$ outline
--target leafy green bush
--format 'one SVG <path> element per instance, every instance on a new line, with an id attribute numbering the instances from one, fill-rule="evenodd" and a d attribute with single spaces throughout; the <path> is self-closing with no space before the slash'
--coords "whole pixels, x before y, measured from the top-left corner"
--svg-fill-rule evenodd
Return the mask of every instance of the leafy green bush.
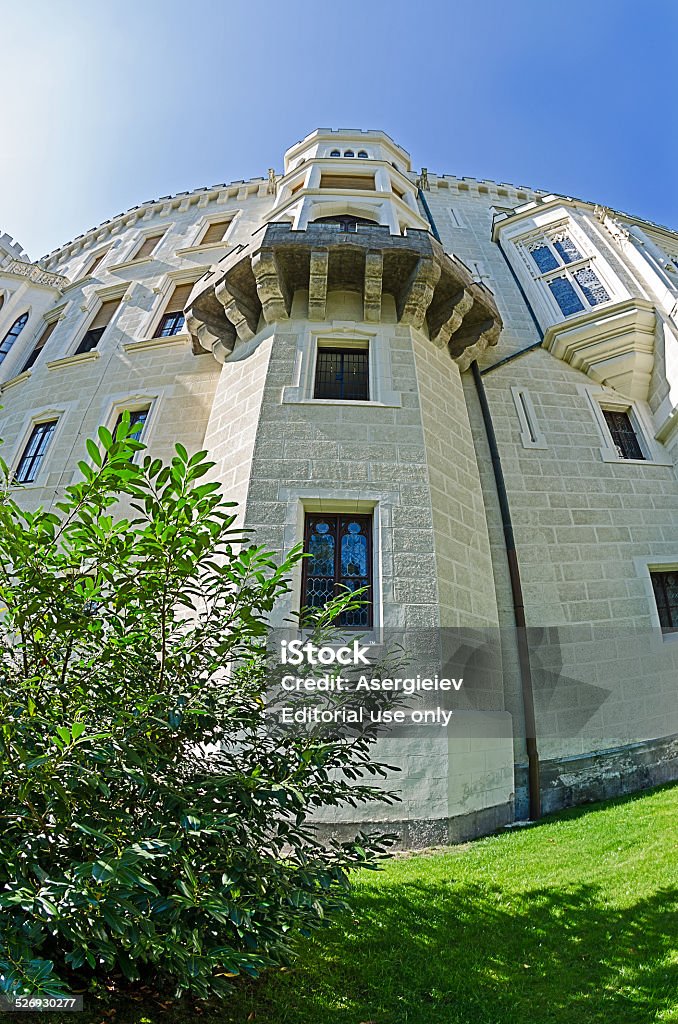
<path id="1" fill-rule="evenodd" d="M 217 484 L 203 481 L 211 466 L 203 451 L 190 457 L 180 444 L 170 466 L 137 453 L 144 447 L 131 438 L 128 417 L 114 438 L 102 428 L 98 444 L 88 441 L 89 464 L 81 463 L 82 481 L 68 488 L 56 511 L 24 511 L 14 501 L 6 466 L 0 504 L 0 847 L 0 991 L 51 994 L 97 986 L 105 977 L 152 978 L 176 991 L 203 996 L 229 988 L 228 978 L 288 961 L 293 938 L 318 926 L 326 914 L 341 905 L 352 865 L 372 865 L 383 852 L 383 837 L 358 836 L 355 842 L 324 847 L 308 818 L 319 807 L 390 797 L 360 780 L 385 771 L 369 757 L 374 735 L 320 738 L 263 728 L 269 678 L 266 655 L 269 615 L 288 585 L 298 550 L 279 566 L 265 549 L 243 543 Z M 319 623 L 323 628 L 347 601 L 345 597 Z"/>

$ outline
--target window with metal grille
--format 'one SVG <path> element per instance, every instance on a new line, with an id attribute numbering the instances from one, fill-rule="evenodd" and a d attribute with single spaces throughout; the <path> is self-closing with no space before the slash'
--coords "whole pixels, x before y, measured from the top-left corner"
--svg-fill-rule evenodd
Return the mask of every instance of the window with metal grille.
<path id="1" fill-rule="evenodd" d="M 20 460 L 15 473 L 15 483 L 30 483 L 34 482 L 40 469 L 42 462 L 52 438 L 58 421 L 52 420 L 35 425 Z"/>
<path id="2" fill-rule="evenodd" d="M 92 322 L 89 328 L 81 340 L 76 350 L 75 354 L 86 353 L 96 348 L 100 340 L 112 319 L 122 299 L 116 299 L 103 302 Z"/>
<path id="3" fill-rule="evenodd" d="M 154 333 L 154 337 L 169 337 L 180 333 L 185 326 L 184 309 L 193 287 L 193 282 L 175 286 L 171 297 Z"/>
<path id="4" fill-rule="evenodd" d="M 618 454 L 621 459 L 632 459 L 645 460 L 645 455 L 641 449 L 635 429 L 628 413 L 615 410 L 603 409 L 602 411 L 614 445 Z"/>
<path id="5" fill-rule="evenodd" d="M 0 344 L 0 363 L 3 362 L 28 321 L 28 311 L 16 319 Z"/>
<path id="6" fill-rule="evenodd" d="M 332 348 L 319 346 L 317 352 L 315 376 L 314 398 L 319 399 L 352 400 L 369 401 L 369 354 L 367 348 Z"/>
<path id="7" fill-rule="evenodd" d="M 577 244 L 569 234 L 562 232 L 550 234 L 528 244 L 526 248 L 533 266 L 537 269 L 539 278 L 548 289 L 563 315 L 567 317 L 584 311 L 610 300 L 610 295 L 592 266 L 591 258 L 581 252 Z"/>
<path id="8" fill-rule="evenodd" d="M 678 569 L 666 571 L 650 571 L 651 579 L 661 627 L 663 632 L 678 632 Z"/>
<path id="9" fill-rule="evenodd" d="M 302 608 L 318 609 L 323 607 L 335 596 L 348 590 L 353 592 L 367 587 L 360 599 L 367 602 L 361 608 L 344 612 L 338 621 L 340 625 L 358 628 L 372 626 L 372 517 L 368 515 L 338 515 L 307 514 L 305 525 L 304 551 L 310 556 L 303 561 L 302 591 L 301 600 Z"/>
<path id="10" fill-rule="evenodd" d="M 45 327 L 38 340 L 23 366 L 21 372 L 24 372 L 33 366 L 41 352 L 57 325 L 58 321 L 54 320 Z"/>

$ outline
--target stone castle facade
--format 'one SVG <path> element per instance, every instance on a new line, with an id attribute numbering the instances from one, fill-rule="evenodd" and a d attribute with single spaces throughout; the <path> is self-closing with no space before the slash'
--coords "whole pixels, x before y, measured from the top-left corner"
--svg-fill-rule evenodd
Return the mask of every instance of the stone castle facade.
<path id="1" fill-rule="evenodd" d="M 286 151 L 283 172 L 142 203 L 33 263 L 7 235 L 0 238 L 0 436 L 26 505 L 51 504 L 76 477 L 87 439 L 129 409 L 151 454 L 170 459 L 175 442 L 211 452 L 218 478 L 258 540 L 282 553 L 301 542 L 315 555 L 296 581 L 283 617 L 304 603 L 320 603 L 338 584 L 370 586 L 371 606 L 360 626 L 369 632 L 471 629 L 495 635 L 502 667 L 501 693 L 492 708 L 506 728 L 472 727 L 487 709 L 468 709 L 460 728 L 430 739 L 410 738 L 400 744 L 402 802 L 384 812 L 408 843 L 442 841 L 490 830 L 534 809 L 535 785 L 546 810 L 675 778 L 678 768 L 678 234 L 633 216 L 535 190 L 412 169 L 408 153 L 382 132 L 318 130 Z M 520 642 L 523 619 L 528 633 L 541 630 L 542 655 Z M 548 686 L 549 672 L 576 683 Z M 543 648 L 544 629 L 559 642 Z M 547 663 L 557 646 L 558 674 Z"/>

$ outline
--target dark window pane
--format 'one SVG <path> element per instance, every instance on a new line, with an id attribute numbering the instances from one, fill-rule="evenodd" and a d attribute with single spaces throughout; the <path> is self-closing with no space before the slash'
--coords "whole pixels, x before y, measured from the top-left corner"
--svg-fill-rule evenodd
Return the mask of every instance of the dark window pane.
<path id="1" fill-rule="evenodd" d="M 584 307 L 578 295 L 569 280 L 563 277 L 558 277 L 549 281 L 549 287 L 562 313 L 566 316 L 582 311 Z"/>
<path id="2" fill-rule="evenodd" d="M 372 521 L 370 516 L 308 515 L 306 522 L 305 550 L 311 557 L 304 559 L 302 586 L 302 607 L 321 608 L 333 597 L 347 589 L 351 591 L 367 588 L 365 597 L 369 598 L 372 579 L 371 539 Z M 356 627 L 366 627 L 371 625 L 372 617 L 371 603 L 364 607 L 343 613 L 337 622 L 341 625 Z"/>
<path id="3" fill-rule="evenodd" d="M 622 459 L 644 459 L 645 457 L 640 446 L 634 429 L 628 413 L 603 409 L 603 414 L 618 454 Z"/>
<path id="4" fill-rule="evenodd" d="M 317 352 L 314 398 L 349 400 L 369 400 L 369 368 L 368 351 L 364 349 L 333 349 L 319 348 Z"/>
<path id="5" fill-rule="evenodd" d="M 106 327 L 100 327 L 88 330 L 83 337 L 76 350 L 75 354 L 86 353 L 96 348 L 100 340 L 106 329 Z"/>
<path id="6" fill-rule="evenodd" d="M 29 313 L 24 313 L 15 321 L 10 329 L 4 337 L 0 346 L 0 363 L 4 360 L 7 355 L 26 324 Z"/>
<path id="7" fill-rule="evenodd" d="M 661 626 L 664 631 L 672 632 L 678 630 L 678 569 L 665 572 L 651 572 L 651 578 Z"/>
<path id="8" fill-rule="evenodd" d="M 542 245 L 531 249 L 530 254 L 542 274 L 555 269 L 558 267 L 558 263 L 550 248 L 546 245 Z"/>
<path id="9" fill-rule="evenodd" d="M 557 239 L 553 243 L 554 247 L 562 259 L 564 263 L 570 263 L 583 258 L 572 239 L 569 236 L 565 235 Z"/>
<path id="10" fill-rule="evenodd" d="M 19 463 L 15 475 L 15 481 L 19 483 L 30 483 L 34 481 L 40 468 L 41 463 L 54 432 L 57 422 L 56 420 L 35 425 Z"/>
<path id="11" fill-rule="evenodd" d="M 141 435 L 149 413 L 149 408 L 129 412 L 131 432 L 127 435 L 129 439 L 138 441 Z M 123 412 L 117 418 L 113 432 L 113 436 L 115 437 L 118 429 L 121 425 L 123 420 Z"/>

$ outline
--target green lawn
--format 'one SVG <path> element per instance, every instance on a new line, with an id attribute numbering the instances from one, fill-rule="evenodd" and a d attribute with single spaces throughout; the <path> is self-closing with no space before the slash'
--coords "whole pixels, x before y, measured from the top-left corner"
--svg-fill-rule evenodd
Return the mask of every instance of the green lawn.
<path id="1" fill-rule="evenodd" d="M 253 1021 L 257 1024 L 453 1024 L 644 1024 L 678 1021 L 678 786 L 672 785 L 642 796 L 555 815 L 537 826 L 509 832 L 446 851 L 394 860 L 381 873 L 362 873 L 356 877 L 353 913 L 301 947 L 297 965 L 243 989 L 228 1003 L 199 1018 L 209 1024 Z M 179 1013 L 146 1008 L 120 1008 L 113 1021 L 175 1024 L 195 1018 L 189 1008 Z"/>

